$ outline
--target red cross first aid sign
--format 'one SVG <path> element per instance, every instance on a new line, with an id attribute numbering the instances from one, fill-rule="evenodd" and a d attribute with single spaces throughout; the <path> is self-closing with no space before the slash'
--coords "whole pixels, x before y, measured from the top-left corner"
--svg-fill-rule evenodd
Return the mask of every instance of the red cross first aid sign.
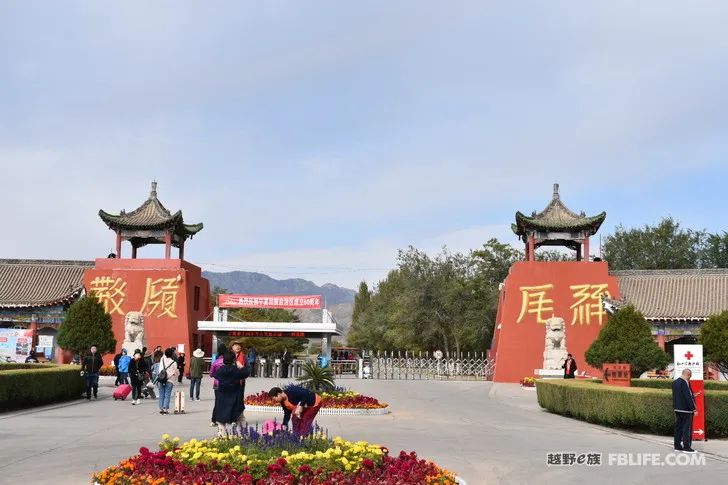
<path id="1" fill-rule="evenodd" d="M 692 428 L 694 440 L 704 440 L 706 435 L 705 424 L 705 417 L 703 371 L 703 345 L 679 345 L 677 344 L 673 346 L 674 352 L 674 378 L 679 378 L 684 369 L 689 369 L 693 372 L 690 381 L 690 386 L 695 399 L 697 412 L 693 419 Z"/>

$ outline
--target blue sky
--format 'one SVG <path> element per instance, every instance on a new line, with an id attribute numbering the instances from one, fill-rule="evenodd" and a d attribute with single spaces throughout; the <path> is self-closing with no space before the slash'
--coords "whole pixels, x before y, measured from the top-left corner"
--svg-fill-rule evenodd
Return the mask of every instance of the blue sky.
<path id="1" fill-rule="evenodd" d="M 159 197 L 171 210 L 182 209 L 188 222 L 204 221 L 205 229 L 188 245 L 186 258 L 211 270 L 257 270 L 277 277 L 299 277 L 353 287 L 359 280 L 378 281 L 394 263 L 397 248 L 413 245 L 433 252 L 444 245 L 460 251 L 476 247 L 492 236 L 516 243 L 508 228 L 516 211 L 540 210 L 549 200 L 552 182 L 559 181 L 563 199 L 573 210 L 609 213 L 602 234 L 608 234 L 616 224 L 643 225 L 670 214 L 691 227 L 723 232 L 728 225 L 723 192 L 728 171 L 728 35 L 728 5 L 717 2 L 518 2 L 284 2 L 9 2 L 0 5 L 0 162 L 2 186 L 0 257 L 85 259 L 105 255 L 113 248 L 113 237 L 95 213 L 136 208 L 147 195 L 152 178 L 159 182 Z M 139 255 L 159 256 L 161 248 L 144 248 Z"/>

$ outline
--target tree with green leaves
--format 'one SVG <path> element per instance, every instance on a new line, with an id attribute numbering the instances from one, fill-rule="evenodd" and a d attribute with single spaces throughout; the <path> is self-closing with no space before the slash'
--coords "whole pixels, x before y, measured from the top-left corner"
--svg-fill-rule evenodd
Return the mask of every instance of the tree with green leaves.
<path id="1" fill-rule="evenodd" d="M 77 300 L 69 307 L 63 323 L 60 327 L 58 334 L 58 344 L 62 349 L 70 351 L 77 355 L 82 356 L 86 354 L 92 345 L 96 345 L 100 354 L 113 352 L 116 347 L 116 341 L 112 328 L 112 319 L 94 294 L 90 294 Z"/>
<path id="2" fill-rule="evenodd" d="M 606 237 L 603 249 L 603 259 L 609 262 L 610 268 L 614 270 L 631 269 L 689 269 L 699 267 L 701 260 L 701 252 L 706 236 L 706 232 L 681 228 L 680 223 L 669 217 L 661 220 L 659 224 L 655 226 L 646 225 L 641 228 L 626 229 L 621 225 L 617 226 L 615 233 Z"/>
<path id="3" fill-rule="evenodd" d="M 669 363 L 669 357 L 658 345 L 652 337 L 650 325 L 641 313 L 631 306 L 627 306 L 614 313 L 600 332 L 598 338 L 594 341 L 585 354 L 586 361 L 593 367 L 601 368 L 604 363 L 627 363 L 631 364 L 632 377 L 638 377 L 648 369 L 663 369 Z"/>
<path id="4" fill-rule="evenodd" d="M 508 247 L 492 242 L 491 246 L 485 247 L 477 265 L 473 256 L 450 252 L 445 249 L 433 258 L 412 247 L 399 251 L 397 268 L 391 271 L 372 294 L 366 309 L 359 313 L 350 330 L 347 341 L 349 345 L 376 350 L 392 350 L 399 349 L 430 351 L 438 349 L 448 352 L 482 351 L 489 340 L 489 327 L 494 319 L 497 302 L 497 282 L 494 288 L 489 279 L 496 280 L 508 273 L 503 267 L 510 258 L 517 258 L 517 253 L 508 252 Z"/>
<path id="5" fill-rule="evenodd" d="M 728 377 L 728 310 L 716 315 L 713 315 L 701 325 L 701 332 L 700 341 L 704 347 L 704 360 L 715 364 L 723 375 Z"/>
<path id="6" fill-rule="evenodd" d="M 354 301 L 354 305 L 352 317 L 352 321 L 356 321 L 361 314 L 365 312 L 371 301 L 371 293 L 366 282 L 362 281 L 359 286 L 358 292 L 355 296 Z"/>
<path id="7" fill-rule="evenodd" d="M 708 234 L 701 249 L 701 267 L 708 268 L 728 268 L 728 232 L 724 232 L 721 234 Z"/>

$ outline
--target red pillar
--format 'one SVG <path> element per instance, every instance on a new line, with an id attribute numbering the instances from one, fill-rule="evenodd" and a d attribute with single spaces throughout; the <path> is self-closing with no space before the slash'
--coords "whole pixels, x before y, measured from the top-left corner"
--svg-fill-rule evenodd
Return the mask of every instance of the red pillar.
<path id="1" fill-rule="evenodd" d="M 132 251 L 131 255 L 132 259 L 136 259 L 137 257 L 137 248 L 136 246 L 132 244 Z"/>
<path id="2" fill-rule="evenodd" d="M 170 259 L 171 257 L 171 243 L 172 237 L 171 232 L 167 232 L 165 235 L 165 259 Z"/>
<path id="3" fill-rule="evenodd" d="M 583 251 L 584 261 L 588 262 L 590 261 L 589 254 L 589 238 L 588 236 L 584 239 L 583 244 L 584 249 Z"/>
<path id="4" fill-rule="evenodd" d="M 664 333 L 659 333 L 659 331 L 658 330 L 658 335 L 657 342 L 660 348 L 664 351 L 665 351 L 665 338 Z"/>
<path id="5" fill-rule="evenodd" d="M 120 231 L 116 231 L 116 256 L 117 258 L 121 258 L 121 250 L 122 240 Z"/>
<path id="6" fill-rule="evenodd" d="M 535 261 L 535 239 L 532 233 L 528 237 L 528 252 L 527 250 L 528 256 L 528 261 Z"/>

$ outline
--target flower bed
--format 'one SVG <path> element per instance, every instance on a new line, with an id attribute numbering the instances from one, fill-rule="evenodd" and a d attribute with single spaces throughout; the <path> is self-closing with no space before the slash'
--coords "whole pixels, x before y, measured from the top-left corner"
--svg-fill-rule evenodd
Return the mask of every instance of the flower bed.
<path id="1" fill-rule="evenodd" d="M 534 377 L 525 377 L 520 380 L 520 385 L 525 388 L 534 388 L 535 386 L 535 381 L 536 381 Z"/>
<path id="2" fill-rule="evenodd" d="M 373 410 L 384 409 L 388 407 L 388 403 L 383 403 L 372 397 L 360 394 L 356 392 L 347 390 L 336 390 L 338 391 L 320 393 L 322 401 L 322 415 L 325 409 L 352 409 Z M 246 397 L 245 402 L 246 406 L 251 406 L 270 407 L 280 411 L 281 406 L 268 396 L 267 392 L 264 391 L 257 394 Z"/>
<path id="3" fill-rule="evenodd" d="M 214 485 L 231 483 L 256 484 L 391 484 L 412 483 L 453 485 L 458 482 L 454 475 L 431 462 L 419 459 L 414 452 L 390 456 L 386 448 L 364 442 L 351 442 L 338 438 L 330 439 L 319 432 L 305 438 L 283 430 L 262 435 L 252 428 L 247 428 L 241 438 L 229 439 L 191 440 L 180 445 L 178 438 L 171 439 L 165 435 L 157 453 L 141 447 L 140 454 L 93 475 L 94 481 L 100 485 L 133 484 L 147 485 L 206 484 Z"/>

